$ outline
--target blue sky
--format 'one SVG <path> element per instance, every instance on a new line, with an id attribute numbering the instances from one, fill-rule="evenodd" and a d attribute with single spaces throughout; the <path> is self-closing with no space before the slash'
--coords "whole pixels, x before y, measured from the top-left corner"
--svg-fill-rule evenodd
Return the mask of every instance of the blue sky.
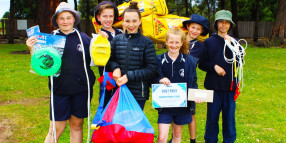
<path id="1" fill-rule="evenodd" d="M 1 19 L 6 11 L 9 11 L 10 5 L 10 0 L 0 0 L 0 19 Z"/>
<path id="2" fill-rule="evenodd" d="M 0 19 L 1 19 L 6 11 L 9 11 L 10 7 L 10 0 L 0 0 Z M 73 0 L 68 0 L 68 1 L 73 8 L 74 8 L 74 4 Z"/>

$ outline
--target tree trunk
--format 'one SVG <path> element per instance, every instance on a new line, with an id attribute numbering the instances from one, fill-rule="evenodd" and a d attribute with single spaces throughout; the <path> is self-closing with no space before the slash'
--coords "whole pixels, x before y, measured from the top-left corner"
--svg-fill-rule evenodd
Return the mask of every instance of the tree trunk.
<path id="1" fill-rule="evenodd" d="M 188 6 L 188 0 L 185 0 L 185 16 L 188 17 L 189 17 Z"/>
<path id="2" fill-rule="evenodd" d="M 74 8 L 77 12 L 77 0 L 74 0 Z"/>
<path id="3" fill-rule="evenodd" d="M 225 0 L 220 0 L 220 6 L 221 10 L 225 9 Z"/>
<path id="4" fill-rule="evenodd" d="M 40 31 L 44 33 L 51 33 L 53 29 L 53 28 L 51 24 L 51 19 L 55 12 L 56 8 L 61 1 L 59 0 L 41 0 L 38 7 L 38 13 L 36 22 L 39 26 L 40 27 Z"/>
<path id="5" fill-rule="evenodd" d="M 86 29 L 85 33 L 90 36 L 91 36 L 92 30 L 90 30 L 90 24 L 92 23 L 90 17 L 90 7 L 89 3 L 90 5 L 89 0 L 86 0 Z"/>
<path id="6" fill-rule="evenodd" d="M 207 5 L 208 16 L 208 20 L 210 21 L 211 12 L 210 5 L 209 6 L 209 2 L 210 1 L 206 0 L 205 1 Z M 209 33 L 214 33 L 212 32 L 211 23 L 210 22 L 208 24 L 209 29 Z"/>
<path id="7" fill-rule="evenodd" d="M 231 0 L 231 9 L 233 17 L 234 18 L 232 18 L 234 22 L 236 25 L 237 26 L 233 27 L 232 31 L 234 36 L 234 37 L 239 38 L 238 29 L 238 23 L 237 8 L 237 1 L 235 0 Z"/>
<path id="8" fill-rule="evenodd" d="M 285 20 L 286 14 L 286 0 L 278 0 L 278 10 L 275 20 L 273 28 L 271 37 L 270 38 L 270 42 L 275 42 L 279 41 L 282 44 L 284 44 L 285 30 L 286 18 Z"/>
<path id="9" fill-rule="evenodd" d="M 257 42 L 259 37 L 258 36 L 259 32 L 258 34 L 259 24 L 260 10 L 260 5 L 259 4 L 260 0 L 256 0 L 256 16 L 255 25 L 254 34 L 253 41 L 256 42 Z"/>
<path id="10" fill-rule="evenodd" d="M 10 31 L 9 32 L 9 36 L 8 43 L 13 44 L 14 44 L 14 33 L 15 25 L 14 14 L 15 16 L 14 7 L 14 0 L 10 0 L 10 18 L 9 22 L 10 20 L 9 27 Z"/>

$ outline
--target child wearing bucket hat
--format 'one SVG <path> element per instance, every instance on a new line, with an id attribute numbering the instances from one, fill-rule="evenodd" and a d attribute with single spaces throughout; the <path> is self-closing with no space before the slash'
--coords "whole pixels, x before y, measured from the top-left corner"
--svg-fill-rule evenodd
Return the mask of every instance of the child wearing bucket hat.
<path id="1" fill-rule="evenodd" d="M 205 135 L 205 142 L 218 142 L 219 126 L 218 122 L 219 120 L 220 113 L 222 110 L 223 138 L 223 142 L 232 143 L 236 140 L 235 113 L 235 104 L 234 98 L 236 86 L 236 82 L 231 89 L 232 83 L 231 85 L 233 75 L 232 70 L 232 65 L 227 63 L 224 58 L 224 56 L 228 57 L 232 57 L 232 53 L 230 51 L 225 51 L 225 56 L 223 51 L 225 43 L 225 40 L 230 40 L 229 30 L 234 26 L 234 22 L 232 20 L 232 15 L 230 11 L 224 10 L 219 10 L 215 15 L 215 29 L 217 29 L 217 33 L 213 33 L 209 38 L 204 41 L 204 46 L 199 62 L 199 68 L 204 71 L 206 71 L 206 75 L 204 85 L 206 89 L 210 90 L 214 90 L 213 103 L 207 103 L 207 115 Z M 236 80 L 234 78 L 234 83 Z"/>
<path id="2" fill-rule="evenodd" d="M 98 33 L 99 34 L 105 37 L 107 37 L 109 42 L 111 42 L 114 36 L 115 37 L 117 35 L 122 34 L 122 30 L 114 28 L 112 26 L 116 21 L 118 17 L 118 10 L 115 4 L 109 1 L 102 1 L 96 6 L 95 11 L 95 19 L 98 24 L 101 25 L 101 28 Z M 111 89 L 110 91 L 106 90 L 105 89 L 105 94 L 103 108 L 106 106 L 109 101 L 116 90 L 117 89 Z M 102 76 L 103 75 L 104 67 L 98 67 L 100 76 Z M 100 87 L 100 96 L 104 89 L 101 84 Z M 106 69 L 104 69 L 108 72 L 111 72 Z M 99 102 L 101 98 L 102 97 L 99 97 Z"/>
<path id="3" fill-rule="evenodd" d="M 71 135 L 71 140 L 78 142 L 82 142 L 83 136 L 83 124 L 84 120 L 88 115 L 88 101 L 90 97 L 89 95 L 92 95 L 92 89 L 95 81 L 95 77 L 93 72 L 90 67 L 85 63 L 90 63 L 91 58 L 89 54 L 90 38 L 84 33 L 80 32 L 73 27 L 76 27 L 80 21 L 80 17 L 79 13 L 72 8 L 69 4 L 65 2 L 61 2 L 56 9 L 56 11 L 51 20 L 53 26 L 60 29 L 51 32 L 55 35 L 59 35 L 66 36 L 66 41 L 62 58 L 61 73 L 58 77 L 51 77 L 50 85 L 52 82 L 53 86 L 50 86 L 51 92 L 53 99 L 53 107 L 51 102 L 50 115 L 50 123 L 49 132 L 46 137 L 45 142 L 52 142 L 54 137 L 52 112 L 54 108 L 54 116 L 56 132 L 56 138 L 57 142 L 61 135 L 64 131 L 68 120 L 69 120 L 70 131 Z M 37 40 L 36 37 L 30 37 L 26 42 L 27 46 L 32 49 Z"/>

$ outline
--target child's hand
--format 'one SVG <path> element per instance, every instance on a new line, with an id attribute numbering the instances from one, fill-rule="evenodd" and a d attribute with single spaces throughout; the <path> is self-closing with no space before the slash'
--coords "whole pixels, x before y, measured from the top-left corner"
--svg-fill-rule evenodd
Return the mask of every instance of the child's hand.
<path id="1" fill-rule="evenodd" d="M 126 75 L 123 76 L 117 80 L 116 79 L 116 84 L 120 87 L 122 85 L 127 83 L 128 81 L 128 79 Z"/>
<path id="2" fill-rule="evenodd" d="M 28 49 L 30 52 L 31 54 L 32 50 L 33 47 L 37 41 L 37 38 L 35 36 L 31 36 L 31 37 L 27 39 L 26 44 L 28 48 Z"/>
<path id="3" fill-rule="evenodd" d="M 224 40 L 229 40 L 227 41 L 231 42 L 231 36 L 227 35 L 225 35 Z"/>
<path id="4" fill-rule="evenodd" d="M 195 101 L 195 103 L 201 103 L 199 104 L 203 103 L 202 99 L 201 98 L 197 98 Z"/>
<path id="5" fill-rule="evenodd" d="M 113 72 L 113 78 L 117 83 L 117 81 L 121 76 L 121 70 L 118 68 L 116 68 Z"/>
<path id="6" fill-rule="evenodd" d="M 102 29 L 99 29 L 98 34 L 104 37 L 104 38 L 108 38 L 109 37 L 107 33 L 103 31 L 100 30 Z"/>
<path id="7" fill-rule="evenodd" d="M 224 69 L 217 65 L 216 64 L 214 68 L 218 75 L 223 76 L 225 76 L 226 73 Z"/>
<path id="8" fill-rule="evenodd" d="M 163 84 L 167 86 L 169 86 L 171 82 L 170 81 L 168 78 L 163 78 L 159 81 L 162 85 Z"/>

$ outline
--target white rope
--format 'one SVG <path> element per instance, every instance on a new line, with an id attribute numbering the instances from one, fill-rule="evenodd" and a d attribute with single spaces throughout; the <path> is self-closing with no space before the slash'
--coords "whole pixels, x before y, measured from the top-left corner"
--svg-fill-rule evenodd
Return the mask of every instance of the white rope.
<path id="1" fill-rule="evenodd" d="M 84 68 L 86 76 L 88 89 L 88 99 L 87 103 L 88 113 L 88 134 L 87 143 L 89 143 L 90 137 L 90 129 L 91 125 L 90 120 L 90 86 L 89 77 L 87 72 L 86 63 L 85 56 L 85 52 L 83 44 L 82 39 L 79 32 L 77 32 L 79 31 L 75 29 L 75 30 L 77 33 L 80 40 L 81 44 L 82 51 L 84 64 Z"/>
<path id="2" fill-rule="evenodd" d="M 54 101 L 53 96 L 53 76 L 50 76 L 51 90 L 51 103 L 52 113 L 52 117 L 53 129 L 52 136 L 54 137 L 55 143 L 57 143 L 56 134 L 56 127 L 55 123 L 54 110 L 54 104 L 53 99 Z M 52 141 L 53 143 L 53 140 Z"/>
<path id="3" fill-rule="evenodd" d="M 247 41 L 243 39 L 237 41 L 233 38 L 231 36 L 231 41 L 225 40 L 224 50 L 223 52 L 224 58 L 227 63 L 232 64 L 232 79 L 233 81 L 233 76 L 237 76 L 236 81 L 236 83 L 239 83 L 240 81 L 241 89 L 239 90 L 242 90 L 243 86 L 243 65 L 245 64 L 245 60 L 244 62 L 243 58 L 246 54 L 245 50 L 247 47 Z M 226 48 L 227 47 L 228 47 L 232 53 L 232 58 L 227 58 L 225 54 Z M 239 44 L 240 41 L 244 41 L 246 44 L 245 48 Z M 233 74 L 233 69 L 235 69 L 235 71 Z"/>

